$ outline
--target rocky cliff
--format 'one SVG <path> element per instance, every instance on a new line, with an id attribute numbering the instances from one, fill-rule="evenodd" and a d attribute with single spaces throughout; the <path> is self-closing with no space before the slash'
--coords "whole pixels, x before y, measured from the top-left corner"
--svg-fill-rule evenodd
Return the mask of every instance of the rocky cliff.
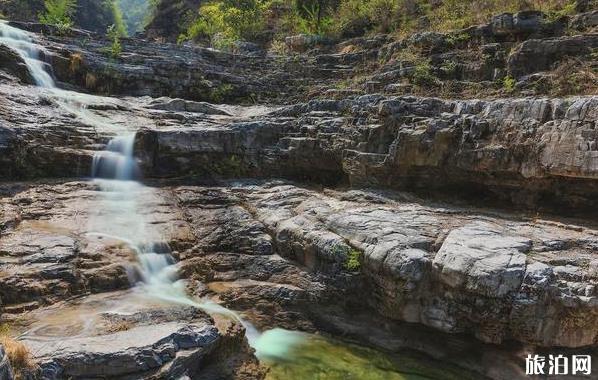
<path id="1" fill-rule="evenodd" d="M 94 376 L 159 378 L 166 376 L 260 378 L 264 376 L 238 324 L 226 324 L 192 308 L 142 304 L 134 314 L 123 316 L 110 308 L 94 314 L 93 330 L 74 323 L 57 329 L 66 336 L 60 347 L 44 343 L 53 330 L 35 324 L 62 309 L 62 321 L 72 314 L 122 302 L 140 302 L 130 282 L 139 275 L 131 250 L 119 242 L 86 234 L 91 211 L 100 208 L 96 184 L 80 180 L 90 174 L 94 153 L 104 148 L 117 129 L 136 130 L 135 151 L 149 189 L 140 198 L 148 222 L 157 228 L 170 247 L 188 291 L 199 298 L 208 297 L 245 314 L 260 328 L 278 327 L 331 333 L 392 352 L 413 348 L 494 379 L 523 378 L 520 353 L 554 349 L 575 353 L 594 353 L 598 342 L 598 234 L 595 211 L 598 187 L 597 135 L 598 101 L 593 84 L 555 94 L 552 87 L 529 85 L 536 79 L 554 85 L 559 67 L 574 58 L 579 72 L 596 66 L 595 10 L 566 19 L 546 20 L 538 13 L 496 16 L 491 24 L 469 29 L 467 41 L 441 34 L 420 34 L 398 41 L 385 36 L 314 47 L 299 56 L 273 56 L 257 49 L 235 54 L 191 46 L 124 39 L 122 56 L 111 59 L 105 52 L 108 41 L 91 32 L 76 30 L 65 36 L 55 36 L 51 28 L 30 24 L 15 24 L 33 31 L 45 49 L 43 56 L 63 90 L 51 90 L 30 86 L 31 78 L 19 56 L 0 44 L 0 239 L 2 319 L 36 332 L 24 341 L 33 348 L 41 373 L 48 378 Z M 431 60 L 432 88 L 417 83 L 418 62 L 402 58 L 414 46 Z M 433 93 L 448 84 L 481 88 L 475 99 L 469 91 Z M 440 72 L 449 58 L 457 64 L 452 74 Z M 508 91 L 496 82 L 508 77 L 515 81 Z M 142 336 L 133 348 L 127 345 L 132 336 Z M 363 64 L 386 57 L 378 66 Z"/>

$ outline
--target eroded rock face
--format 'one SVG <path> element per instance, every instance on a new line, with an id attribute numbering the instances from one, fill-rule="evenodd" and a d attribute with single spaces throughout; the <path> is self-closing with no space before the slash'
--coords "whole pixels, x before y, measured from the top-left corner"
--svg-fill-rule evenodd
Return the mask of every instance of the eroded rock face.
<path id="1" fill-rule="evenodd" d="M 367 300 L 371 306 L 389 318 L 420 323 L 449 332 L 473 332 L 482 340 L 496 342 L 513 339 L 544 346 L 583 346 L 595 344 L 597 331 L 593 327 L 597 318 L 594 288 L 596 280 L 592 267 L 592 252 L 597 241 L 593 231 L 582 232 L 570 231 L 565 226 L 463 214 L 457 210 L 429 207 L 365 192 L 331 192 L 324 195 L 287 185 L 256 190 L 246 189 L 247 202 L 255 211 L 255 216 L 270 230 L 280 254 L 326 273 L 342 272 L 352 247 L 362 253 L 362 274 L 369 285 Z M 589 322 L 582 337 L 574 326 L 578 309 Z M 567 256 L 569 268 L 554 259 Z M 587 287 L 582 283 L 573 284 L 583 278 L 588 279 Z M 580 239 L 579 244 L 571 243 L 571 239 Z M 547 265 L 544 272 L 537 269 Z"/>
<path id="2" fill-rule="evenodd" d="M 219 321 L 217 328 L 214 320 L 196 308 L 152 301 L 135 292 L 114 292 L 61 302 L 53 306 L 32 311 L 28 317 L 35 321 L 19 340 L 27 346 L 38 364 L 38 377 L 44 379 L 61 379 L 69 377 L 92 378 L 107 377 L 116 379 L 201 378 L 208 377 L 242 378 L 242 371 L 247 371 L 256 379 L 261 379 L 263 374 L 245 340 L 244 329 L 236 322 L 225 320 Z M 126 313 L 114 310 L 120 308 L 128 308 Z"/>
<path id="3" fill-rule="evenodd" d="M 14 22 L 16 27 L 38 33 L 37 40 L 44 49 L 46 61 L 51 64 L 54 76 L 65 87 L 76 87 L 85 92 L 105 95 L 175 97 L 198 101 L 208 101 L 218 103 L 254 103 L 258 101 L 285 103 L 307 94 L 309 84 L 318 85 L 335 82 L 347 76 L 352 70 L 345 65 L 339 64 L 316 65 L 310 57 L 274 57 L 251 53 L 243 54 L 233 54 L 188 44 L 182 45 L 129 38 L 122 38 L 122 53 L 116 60 L 106 53 L 110 43 L 103 33 L 97 34 L 84 30 L 72 30 L 69 35 L 56 36 L 56 30 L 45 25 Z M 171 2 L 163 2 L 167 8 Z"/>
<path id="4" fill-rule="evenodd" d="M 10 363 L 3 346 L 0 346 L 0 379 L 3 380 L 12 380 L 15 378 L 14 377 Z"/>
<path id="5" fill-rule="evenodd" d="M 201 101 L 240 101 L 251 95 L 293 104 L 298 78 L 306 71 L 311 85 L 323 78 L 341 79 L 358 62 L 411 47 L 431 52 L 438 63 L 451 57 L 454 42 L 441 33 L 420 33 L 397 43 L 384 37 L 351 41 L 364 49 L 353 53 L 331 53 L 280 65 L 269 57 L 232 55 L 204 49 L 124 40 L 124 55 L 118 60 L 108 59 L 101 49 L 107 42 L 87 32 L 75 31 L 73 36 L 41 38 L 59 80 L 94 91 L 138 96 L 120 99 L 84 96 L 23 86 L 22 64 L 8 51 L 0 78 L 0 174 L 1 180 L 88 176 L 94 156 L 118 130 L 138 131 L 135 151 L 151 185 L 140 196 L 142 215 L 156 230 L 161 243 L 168 242 L 190 295 L 209 298 L 247 314 L 259 326 L 318 331 L 322 327 L 351 332 L 373 345 L 395 350 L 419 340 L 396 328 L 402 322 L 416 323 L 446 334 L 470 334 L 489 344 L 510 341 L 541 347 L 595 347 L 598 342 L 597 262 L 598 234 L 591 220 L 572 221 L 538 214 L 535 218 L 422 201 L 415 196 L 386 190 L 357 190 L 339 187 L 417 190 L 421 194 L 457 194 L 467 201 L 489 201 L 510 206 L 588 215 L 597 206 L 598 190 L 595 131 L 598 106 L 597 97 L 448 100 L 426 97 L 341 94 L 345 100 L 323 99 L 280 107 L 215 105 Z M 79 300 L 129 288 L 138 276 L 134 252 L 118 241 L 88 234 L 94 213 L 102 208 L 94 183 L 55 180 L 0 185 L 0 292 L 3 320 L 16 321 L 26 311 L 43 316 L 48 306 L 81 295 Z M 184 311 L 101 315 L 100 332 L 70 335 L 48 344 L 40 330 L 24 339 L 36 348 L 46 377 L 86 376 L 122 378 L 183 377 L 210 379 L 229 376 L 251 379 L 264 377 L 243 339 L 243 328 Z M 491 62 L 468 68 L 461 78 L 500 79 L 507 68 L 506 46 L 528 37 L 509 59 L 512 71 L 524 74 L 545 68 L 569 54 L 587 54 L 593 34 L 562 37 L 561 22 L 545 22 L 539 14 L 502 15 L 491 24 L 469 30 Z M 369 86 L 372 91 L 412 73 L 414 66 L 389 63 Z M 376 322 L 375 333 L 338 317 L 338 313 Z M 442 349 L 429 342 L 415 344 L 420 349 L 443 357 Z M 528 54 L 540 46 L 538 67 L 532 68 Z M 476 362 L 476 370 L 496 379 L 500 376 Z M 521 372 L 516 360 L 509 359 L 509 375 Z M 310 184 L 291 183 L 274 178 L 301 180 Z M 143 337 L 130 346 L 132 336 Z M 160 179 L 177 178 L 177 184 Z"/>
<path id="6" fill-rule="evenodd" d="M 95 337 L 66 339 L 52 344 L 24 340 L 25 344 L 36 353 L 36 358 L 41 361 L 42 378 L 57 379 L 68 377 L 100 377 L 121 378 L 133 375 L 147 377 L 146 372 L 159 372 L 159 376 L 172 377 L 180 377 L 195 373 L 199 369 L 193 367 L 192 363 L 198 363 L 214 350 L 220 337 L 217 328 L 209 325 L 192 325 L 173 322 L 136 327 L 117 333 Z M 167 364 L 169 369 L 159 370 Z"/>
<path id="7" fill-rule="evenodd" d="M 569 57 L 588 56 L 598 45 L 598 34 L 590 34 L 586 35 L 570 36 L 551 39 L 525 41 L 509 58 L 508 64 L 509 70 L 513 75 L 517 77 L 534 72 L 550 69 L 553 64 L 565 57 Z"/>
<path id="8" fill-rule="evenodd" d="M 2 213 L 0 228 L 0 256 L 4 264 L 0 276 L 0 296 L 4 305 L 4 312 L 14 314 L 78 294 L 103 292 L 130 287 L 136 281 L 135 253 L 119 241 L 87 234 L 93 229 L 94 216 L 102 211 L 104 205 L 97 187 L 89 183 L 73 182 L 65 184 L 30 186 L 26 184 L 7 185 L 1 188 L 10 196 L 0 199 L 0 209 Z M 177 236 L 178 245 L 185 245 L 185 228 L 178 228 L 181 216 L 161 204 L 164 200 L 146 192 L 141 194 L 143 205 L 154 212 L 153 216 L 145 215 L 152 224 L 167 231 L 172 231 L 171 236 Z M 170 241 L 169 235 L 164 235 L 165 242 Z"/>
<path id="9" fill-rule="evenodd" d="M 346 304 L 348 294 L 362 294 L 369 307 L 390 319 L 420 323 L 449 333 L 470 332 L 482 340 L 496 343 L 509 339 L 542 346 L 580 347 L 595 344 L 597 339 L 596 278 L 594 251 L 598 245 L 598 233 L 590 228 L 543 221 L 498 217 L 457 209 L 425 205 L 407 198 L 361 191 L 329 191 L 322 193 L 283 183 L 247 184 L 224 187 L 200 187 L 188 186 L 160 190 L 163 200 L 146 206 L 148 211 L 161 209 L 158 227 L 177 232 L 169 238 L 181 265 L 181 275 L 207 285 L 196 290 L 199 296 L 216 293 L 221 300 L 233 307 L 250 310 L 262 326 L 302 324 L 308 330 L 314 328 L 308 314 L 322 305 Z M 59 300 L 86 289 L 106 291 L 126 284 L 126 271 L 122 269 L 123 283 L 106 270 L 114 266 L 115 251 L 104 241 L 101 250 L 89 250 L 91 242 L 51 226 L 69 215 L 69 204 L 79 204 L 93 194 L 80 190 L 81 184 L 63 184 L 53 190 L 73 188 L 78 192 L 61 195 L 63 206 L 54 203 L 53 209 L 62 211 L 48 215 L 44 225 L 15 219 L 0 237 L 3 255 L 16 270 L 3 272 L 5 312 L 17 313 L 24 308 L 40 307 L 45 299 Z M 37 218 L 31 209 L 21 206 L 20 219 Z M 101 251 L 109 248 L 110 261 L 103 264 Z M 359 261 L 356 267 L 347 267 L 351 255 Z M 104 283 L 98 282 L 93 273 L 107 275 Z M 134 259 L 125 254 L 121 268 Z M 18 205 L 17 199 L 27 199 L 20 195 L 7 205 Z M 24 292 L 30 284 L 37 288 Z M 19 238 L 28 240 L 16 245 Z M 32 204 L 43 205 L 40 199 Z M 8 292 L 14 282 L 14 292 Z"/>
<path id="10" fill-rule="evenodd" d="M 158 1 L 151 20 L 145 29 L 146 36 L 150 38 L 161 38 L 175 43 L 181 33 L 186 31 L 182 30 L 178 21 L 183 19 L 191 13 L 197 12 L 200 4 L 200 0 L 176 0 L 174 1 Z"/>
<path id="11" fill-rule="evenodd" d="M 105 33 L 108 26 L 114 24 L 114 17 L 111 6 L 110 1 L 79 0 L 73 16 L 75 26 L 99 33 Z M 14 21 L 37 22 L 40 14 L 44 14 L 46 12 L 43 0 L 31 0 L 24 2 L 20 0 L 5 0 L 0 3 L 0 10 L 6 19 Z"/>
<path id="12" fill-rule="evenodd" d="M 596 177 L 598 172 L 593 153 L 595 138 L 593 132 L 598 102 L 597 97 L 576 97 L 560 99 L 522 99 L 449 101 L 433 98 L 402 97 L 388 99 L 372 95 L 344 101 L 318 101 L 286 107 L 240 122 L 222 120 L 219 126 L 209 125 L 175 129 L 143 129 L 138 135 L 140 152 L 148 176 L 177 176 L 192 172 L 207 177 L 253 176 L 304 179 L 330 184 L 348 182 L 355 186 L 395 187 L 445 193 L 456 192 L 534 208 L 557 209 L 563 212 L 581 211 L 594 204 L 598 191 Z"/>

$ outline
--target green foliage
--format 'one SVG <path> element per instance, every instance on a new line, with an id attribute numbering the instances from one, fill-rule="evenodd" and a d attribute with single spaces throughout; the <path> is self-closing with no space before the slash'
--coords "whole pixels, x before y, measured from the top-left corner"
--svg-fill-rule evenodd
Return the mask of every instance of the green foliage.
<path id="1" fill-rule="evenodd" d="M 265 12 L 270 4 L 271 0 L 224 0 L 220 2 L 210 2 L 201 6 L 196 20 L 189 25 L 187 32 L 179 37 L 179 42 L 196 39 L 207 38 L 212 46 L 219 48 L 224 48 L 231 47 L 234 42 L 242 39 L 249 40 L 254 40 L 260 32 L 264 29 L 265 21 Z"/>
<path id="2" fill-rule="evenodd" d="M 419 30 L 433 30 L 443 32 L 462 29 L 477 24 L 489 22 L 492 16 L 505 12 L 516 12 L 524 10 L 539 10 L 547 13 L 549 19 L 574 12 L 575 0 L 446 0 L 440 1 L 418 0 L 207 0 L 202 3 L 198 11 L 188 23 L 183 23 L 185 32 L 179 37 L 179 42 L 190 40 L 203 40 L 218 48 L 231 47 L 238 39 L 259 42 L 268 42 L 298 33 L 324 35 L 334 37 L 355 37 L 370 33 L 395 33 L 405 36 Z M 466 33 L 456 32 L 447 36 L 447 42 L 455 48 L 467 43 L 471 37 Z M 122 2 L 133 2 L 142 0 L 118 0 Z"/>
<path id="3" fill-rule="evenodd" d="M 576 14 L 576 1 L 571 1 L 562 5 L 564 6 L 553 8 L 549 8 L 544 10 L 549 20 L 555 20 L 561 17 Z"/>
<path id="4" fill-rule="evenodd" d="M 451 33 L 447 38 L 446 40 L 449 45 L 453 47 L 456 47 L 471 40 L 471 36 L 467 33 Z"/>
<path id="5" fill-rule="evenodd" d="M 516 83 L 516 79 L 511 76 L 507 76 L 502 80 L 503 87 L 507 92 L 511 92 L 514 90 Z"/>
<path id="6" fill-rule="evenodd" d="M 44 24 L 57 27 L 60 32 L 64 32 L 73 26 L 73 22 L 72 18 L 76 4 L 76 0 L 44 0 L 45 13 L 39 13 L 39 21 Z"/>
<path id="7" fill-rule="evenodd" d="M 125 37 L 128 35 L 127 31 L 127 27 L 124 21 L 123 15 L 121 9 L 118 4 L 118 0 L 113 0 L 109 3 L 113 17 L 114 23 L 113 25 L 115 30 L 121 37 Z"/>
<path id="8" fill-rule="evenodd" d="M 429 10 L 426 14 L 430 19 L 432 28 L 439 31 L 444 31 L 462 29 L 473 25 L 487 22 L 495 15 L 506 12 L 514 13 L 525 10 L 537 10 L 542 11 L 548 14 L 558 15 L 569 14 L 573 12 L 575 7 L 575 0 L 552 0 L 548 1 L 544 0 L 443 0 L 440 6 Z"/>
<path id="9" fill-rule="evenodd" d="M 7 323 L 1 323 L 0 326 L 0 336 L 4 336 L 9 335 L 10 329 L 10 325 Z"/>
<path id="10" fill-rule="evenodd" d="M 133 35 L 134 33 L 141 32 L 149 22 L 157 6 L 157 0 L 118 0 L 118 6 L 123 14 L 128 33 L 129 35 Z"/>
<path id="11" fill-rule="evenodd" d="M 449 77 L 453 77 L 456 75 L 458 68 L 458 63 L 452 60 L 448 60 L 450 61 L 445 61 L 441 66 L 440 68 L 445 75 Z"/>
<path id="12" fill-rule="evenodd" d="M 330 32 L 333 22 L 332 18 L 328 15 L 332 12 L 332 5 L 330 0 L 295 0 L 295 15 L 299 16 L 297 21 L 301 24 L 304 33 L 321 35 Z"/>
<path id="13" fill-rule="evenodd" d="M 413 73 L 411 74 L 410 79 L 411 83 L 417 86 L 422 87 L 432 87 L 438 85 L 439 80 L 432 72 L 432 67 L 428 61 L 424 61 L 417 64 Z"/>
<path id="14" fill-rule="evenodd" d="M 119 58 L 122 53 L 122 45 L 120 40 L 121 36 L 121 31 L 119 31 L 117 27 L 113 24 L 107 30 L 106 34 L 111 43 L 110 47 L 107 49 L 107 53 L 113 58 Z"/>
<path id="15" fill-rule="evenodd" d="M 337 34 L 350 36 L 362 34 L 367 31 L 371 31 L 387 33 L 396 29 L 399 24 L 399 20 L 400 2 L 391 0 L 342 0 L 334 18 L 334 22 Z"/>
<path id="16" fill-rule="evenodd" d="M 234 89 L 232 85 L 223 83 L 224 84 L 221 84 L 217 87 L 212 90 L 210 94 L 211 101 L 215 102 L 216 103 L 221 103 L 226 100 L 227 97 L 232 93 L 233 89 Z"/>
<path id="17" fill-rule="evenodd" d="M 350 271 L 357 271 L 359 270 L 361 266 L 361 262 L 362 252 L 356 249 L 352 248 L 353 249 L 350 249 L 347 255 L 347 260 L 345 263 L 345 269 L 346 269 Z"/>

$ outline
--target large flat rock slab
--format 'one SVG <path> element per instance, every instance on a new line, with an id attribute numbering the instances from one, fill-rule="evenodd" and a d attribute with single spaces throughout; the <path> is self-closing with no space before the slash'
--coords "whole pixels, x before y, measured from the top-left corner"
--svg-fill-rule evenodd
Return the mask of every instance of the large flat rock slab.
<path id="1" fill-rule="evenodd" d="M 186 350 L 196 351 L 194 360 L 199 360 L 214 349 L 220 337 L 216 327 L 208 324 L 198 325 L 171 322 L 167 323 L 133 327 L 129 330 L 106 335 L 86 337 L 68 338 L 52 341 L 46 341 L 26 338 L 23 341 L 35 355 L 35 359 L 39 361 L 44 378 L 85 377 L 106 377 L 115 378 L 135 375 L 140 376 L 145 372 L 158 369 L 176 358 L 177 354 Z"/>

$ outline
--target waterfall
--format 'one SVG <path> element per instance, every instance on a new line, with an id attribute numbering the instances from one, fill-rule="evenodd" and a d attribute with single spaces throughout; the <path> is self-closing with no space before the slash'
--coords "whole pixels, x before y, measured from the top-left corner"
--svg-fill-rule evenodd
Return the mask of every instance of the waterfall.
<path id="1" fill-rule="evenodd" d="M 89 236 L 97 236 L 126 244 L 136 255 L 138 263 L 138 276 L 133 276 L 132 281 L 145 288 L 148 294 L 161 299 L 186 304 L 194 303 L 186 295 L 184 283 L 177 281 L 176 268 L 168 244 L 161 240 L 159 231 L 155 231 L 145 216 L 143 210 L 143 202 L 151 202 L 156 199 L 155 192 L 135 180 L 139 177 L 139 169 L 133 153 L 134 151 L 135 133 L 130 133 L 115 137 L 107 144 L 106 150 L 95 153 L 92 166 L 92 175 L 94 183 L 99 187 L 102 200 L 100 208 L 90 220 Z"/>
<path id="2" fill-rule="evenodd" d="M 159 199 L 154 191 L 137 181 L 140 177 L 140 171 L 134 155 L 135 132 L 121 130 L 118 135 L 110 140 L 103 151 L 94 154 L 91 174 L 93 181 L 100 189 L 101 205 L 90 218 L 88 229 L 88 236 L 104 239 L 125 245 L 135 253 L 138 263 L 138 275 L 132 275 L 130 280 L 148 295 L 167 301 L 197 307 L 208 313 L 221 314 L 241 323 L 246 328 L 248 341 L 256 350 L 257 356 L 285 356 L 290 347 L 297 345 L 303 338 L 300 333 L 279 329 L 269 330 L 262 334 L 249 322 L 245 320 L 237 313 L 209 300 L 195 301 L 187 295 L 184 282 L 177 279 L 177 269 L 168 244 L 160 239 L 160 231 L 156 231 L 144 215 L 143 202 Z M 93 126 L 102 129 L 110 128 L 111 124 L 103 120 L 85 108 L 85 102 L 90 101 L 93 96 L 58 89 L 49 73 L 45 71 L 46 64 L 39 59 L 39 53 L 44 49 L 35 43 L 30 33 L 13 27 L 0 20 L 0 43 L 9 47 L 20 55 L 38 86 L 52 90 L 52 94 L 59 100 L 59 105 L 66 111 L 74 114 Z M 118 129 L 114 124 L 112 130 Z"/>
<path id="3" fill-rule="evenodd" d="M 46 63 L 39 59 L 40 54 L 43 50 L 40 46 L 36 44 L 29 33 L 20 29 L 11 26 L 4 21 L 0 21 L 0 42 L 15 51 L 23 60 L 27 66 L 29 71 L 35 82 L 39 87 L 50 88 L 55 88 L 55 84 L 53 78 L 45 69 Z"/>

